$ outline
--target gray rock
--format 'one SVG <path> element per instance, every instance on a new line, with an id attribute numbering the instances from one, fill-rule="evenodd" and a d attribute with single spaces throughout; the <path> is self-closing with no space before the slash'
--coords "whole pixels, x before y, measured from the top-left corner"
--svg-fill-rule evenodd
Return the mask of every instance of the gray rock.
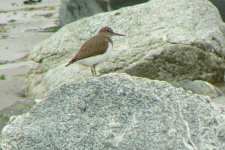
<path id="1" fill-rule="evenodd" d="M 199 80 L 191 81 L 187 80 L 185 80 L 183 81 L 174 83 L 173 85 L 177 87 L 182 87 L 186 90 L 189 90 L 196 94 L 208 96 L 210 96 L 210 98 L 214 98 L 219 97 L 222 95 L 222 91 L 215 86 L 205 81 Z"/>
<path id="2" fill-rule="evenodd" d="M 35 47 L 33 51 L 29 54 L 29 59 L 33 62 L 32 69 L 28 75 L 26 86 L 27 94 L 40 96 L 67 82 L 78 81 L 85 79 L 91 75 L 90 68 L 84 67 L 77 63 L 67 68 L 63 67 L 70 60 L 79 49 L 83 42 L 87 39 L 96 34 L 100 27 L 105 26 L 111 26 L 114 30 L 125 34 L 126 38 L 114 38 L 114 49 L 111 57 L 109 61 L 97 66 L 98 73 L 101 74 L 112 72 L 125 72 L 132 75 L 154 79 L 165 80 L 170 82 L 174 81 L 191 80 L 203 80 L 211 82 L 219 82 L 223 81 L 224 71 L 225 65 L 224 61 L 225 51 L 225 27 L 215 6 L 208 1 L 204 0 L 152 0 L 147 3 L 124 8 L 119 10 L 100 14 L 87 18 L 82 19 L 65 26 L 52 36 Z"/>
<path id="3" fill-rule="evenodd" d="M 104 11 L 110 11 L 118 9 L 123 7 L 130 6 L 137 4 L 143 3 L 149 1 L 147 0 L 62 0 L 62 3 L 60 7 L 59 16 L 59 20 L 61 25 L 64 25 L 70 23 L 79 19 L 85 17 L 91 16 L 95 14 L 100 13 Z"/>
<path id="4" fill-rule="evenodd" d="M 143 150 L 182 149 L 194 150 L 199 149 L 225 149 L 224 137 L 224 133 L 220 126 L 224 123 L 225 117 L 210 101 L 208 97 L 198 95 L 185 91 L 181 88 L 176 88 L 165 82 L 134 77 L 124 74 L 112 74 L 75 83 L 65 84 L 46 97 L 44 101 L 36 105 L 29 113 L 13 118 L 7 126 L 3 129 L 2 138 L 2 146 L 4 150 L 8 150 L 12 149 L 19 150 L 28 150 L 32 149 L 36 150 L 43 149 L 47 150 L 58 149 L 74 149 L 78 150 L 83 149 L 103 149 L 110 150 L 114 149 L 125 150 L 141 149 Z M 217 133 L 218 137 L 214 137 Z"/>
<path id="5" fill-rule="evenodd" d="M 34 105 L 35 104 L 33 100 L 25 100 L 23 101 L 19 101 L 12 105 L 0 111 L 0 131 L 2 130 L 5 125 L 6 125 L 9 120 L 11 116 L 16 115 L 20 115 L 25 113 L 29 111 Z"/>
<path id="6" fill-rule="evenodd" d="M 150 0 L 96 0 L 102 8 L 106 11 L 114 10 L 119 9 L 123 7 L 131 6 L 143 3 L 148 1 Z"/>
<path id="7" fill-rule="evenodd" d="M 61 25 L 64 25 L 79 19 L 85 17 L 89 16 L 102 12 L 103 10 L 96 1 L 97 0 L 62 0 L 62 1 L 59 12 L 59 21 Z"/>
<path id="8" fill-rule="evenodd" d="M 225 124 L 222 124 L 218 129 L 216 135 L 221 141 L 225 142 Z"/>
<path id="9" fill-rule="evenodd" d="M 225 20 L 225 9 L 224 11 L 225 1 L 223 0 L 210 0 L 218 9 L 220 13 L 223 20 L 224 22 Z"/>

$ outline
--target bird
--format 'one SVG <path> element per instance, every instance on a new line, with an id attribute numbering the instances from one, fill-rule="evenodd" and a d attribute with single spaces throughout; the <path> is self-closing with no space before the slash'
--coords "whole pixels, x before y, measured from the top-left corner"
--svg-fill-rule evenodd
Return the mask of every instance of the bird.
<path id="1" fill-rule="evenodd" d="M 93 77 L 96 77 L 97 75 L 95 68 L 97 65 L 105 61 L 109 56 L 113 48 L 113 45 L 112 36 L 126 36 L 123 34 L 117 33 L 113 31 L 110 27 L 106 26 L 107 27 L 103 27 L 99 30 L 98 34 L 92 37 L 83 44 L 78 52 L 65 66 L 66 67 L 76 62 L 80 63 L 86 66 L 91 67 L 91 72 Z"/>

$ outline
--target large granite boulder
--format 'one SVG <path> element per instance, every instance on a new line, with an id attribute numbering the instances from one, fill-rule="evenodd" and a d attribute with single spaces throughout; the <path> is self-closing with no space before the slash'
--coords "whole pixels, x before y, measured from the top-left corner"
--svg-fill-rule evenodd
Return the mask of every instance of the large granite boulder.
<path id="1" fill-rule="evenodd" d="M 33 63 L 32 68 L 28 75 L 26 85 L 27 94 L 40 96 L 66 82 L 79 81 L 91 76 L 90 68 L 85 67 L 77 63 L 67 68 L 63 67 L 78 51 L 83 42 L 92 36 L 96 34 L 100 27 L 107 26 L 111 26 L 115 31 L 124 33 L 127 37 L 114 37 L 114 49 L 111 57 L 109 61 L 97 66 L 97 70 L 99 74 L 103 74 L 111 72 L 125 72 L 132 75 L 154 79 L 165 80 L 169 82 L 187 80 L 201 80 L 211 82 L 223 82 L 225 65 L 224 61 L 225 49 L 225 27 L 215 6 L 207 0 L 152 0 L 147 3 L 124 8 L 111 12 L 98 14 L 94 16 L 82 19 L 70 24 L 66 25 L 51 37 L 38 45 L 34 49 L 30 54 L 29 58 Z"/>
<path id="2" fill-rule="evenodd" d="M 124 150 L 134 150 L 138 149 L 145 150 L 179 149 L 186 150 L 225 149 L 225 131 L 224 125 L 225 117 L 219 109 L 211 103 L 209 97 L 201 96 L 186 91 L 181 88 L 176 88 L 172 86 L 167 82 L 134 77 L 124 74 L 111 74 L 75 83 L 65 84 L 46 97 L 44 101 L 36 105 L 29 113 L 12 118 L 8 125 L 3 129 L 1 146 L 5 150 L 17 149 L 22 150 L 28 150 L 32 149 L 37 150 L 43 149 L 47 150 L 60 149 L 79 150 L 84 149 L 88 150 L 93 149 L 100 149 L 111 150 L 115 149 Z"/>

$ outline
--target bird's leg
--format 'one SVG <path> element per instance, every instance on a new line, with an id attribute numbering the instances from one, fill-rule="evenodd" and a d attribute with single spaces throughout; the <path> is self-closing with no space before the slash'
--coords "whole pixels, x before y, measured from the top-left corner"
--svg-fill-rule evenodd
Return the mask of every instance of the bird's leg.
<path id="1" fill-rule="evenodd" d="M 93 78 L 95 76 L 94 72 L 94 68 L 92 67 L 91 66 L 91 71 Z"/>
<path id="2" fill-rule="evenodd" d="M 96 65 L 94 65 L 93 68 L 94 73 L 97 78 L 97 74 L 95 69 Z"/>

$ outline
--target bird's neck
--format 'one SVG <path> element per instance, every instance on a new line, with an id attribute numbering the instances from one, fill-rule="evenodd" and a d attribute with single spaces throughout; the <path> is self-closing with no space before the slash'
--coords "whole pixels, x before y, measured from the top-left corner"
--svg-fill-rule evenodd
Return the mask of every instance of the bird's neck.
<path id="1" fill-rule="evenodd" d="M 108 35 L 105 36 L 108 42 L 109 41 L 113 46 L 112 36 L 106 36 Z"/>
<path id="2" fill-rule="evenodd" d="M 98 36 L 102 36 L 103 37 L 109 42 L 113 45 L 112 36 L 111 35 L 107 35 L 102 33 L 99 33 Z"/>
<path id="3" fill-rule="evenodd" d="M 112 36 L 107 34 L 101 33 L 98 34 L 105 37 L 106 37 L 110 39 L 112 38 Z"/>

